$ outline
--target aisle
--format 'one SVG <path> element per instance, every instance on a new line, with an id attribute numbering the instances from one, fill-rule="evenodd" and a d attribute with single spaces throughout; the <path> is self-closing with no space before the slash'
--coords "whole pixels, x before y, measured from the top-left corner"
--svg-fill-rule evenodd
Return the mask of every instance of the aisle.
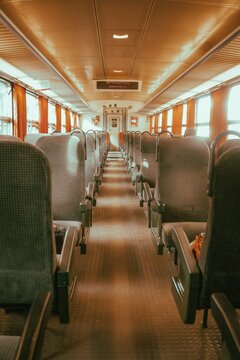
<path id="1" fill-rule="evenodd" d="M 170 279 L 173 269 L 168 255 L 157 256 L 151 240 L 151 236 L 143 209 L 139 207 L 138 202 L 122 159 L 110 158 L 106 163 L 103 182 L 101 186 L 101 192 L 94 210 L 94 225 L 91 231 L 87 255 L 80 258 L 78 284 L 73 302 L 72 322 L 67 325 L 60 325 L 56 316 L 52 316 L 48 326 L 44 345 L 43 358 L 48 359 L 118 360 L 179 359 L 219 359 L 219 335 L 212 320 L 207 331 L 199 327 L 200 316 L 194 326 L 182 325 L 170 291 Z"/>

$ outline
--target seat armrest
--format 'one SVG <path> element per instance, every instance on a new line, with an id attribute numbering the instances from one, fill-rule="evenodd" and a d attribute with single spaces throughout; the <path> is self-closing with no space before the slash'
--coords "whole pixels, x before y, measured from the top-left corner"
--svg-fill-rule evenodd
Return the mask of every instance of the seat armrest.
<path id="1" fill-rule="evenodd" d="M 189 245 L 190 243 L 188 238 L 185 232 L 181 226 L 177 226 L 173 228 L 172 233 L 172 238 L 175 245 L 176 249 L 177 250 L 179 259 L 181 259 L 181 263 L 184 263 L 186 270 L 190 277 L 191 275 L 194 279 L 194 275 L 196 275 L 196 283 L 199 284 L 199 274 L 200 274 L 197 262 L 190 246 Z"/>
<path id="2" fill-rule="evenodd" d="M 173 228 L 173 239 L 178 255 L 178 275 L 173 277 L 172 278 L 172 293 L 176 303 L 178 310 L 183 322 L 189 324 L 193 324 L 195 320 L 196 315 L 196 311 L 199 307 L 198 301 L 201 283 L 201 273 L 198 267 L 197 262 L 189 245 L 189 241 L 182 227 L 177 227 L 177 226 Z"/>
<path id="3" fill-rule="evenodd" d="M 211 298 L 211 308 L 213 316 L 214 317 L 221 332 L 224 343 L 225 342 L 227 349 L 230 354 L 231 359 L 240 359 L 240 318 L 238 314 L 230 302 L 225 294 L 221 293 L 214 293 Z"/>
<path id="4" fill-rule="evenodd" d="M 101 184 L 101 180 L 100 169 L 98 168 L 96 168 L 95 171 L 93 178 L 94 184 L 94 195 L 95 197 L 95 193 L 99 194 L 99 185 Z M 96 199 L 94 199 L 94 202 L 93 204 L 95 207 L 96 203 Z"/>
<path id="5" fill-rule="evenodd" d="M 149 184 L 146 182 L 144 182 L 143 185 L 143 189 L 145 196 L 146 202 L 147 200 L 148 205 L 150 205 L 150 204 L 153 200 L 153 198 Z"/>
<path id="6" fill-rule="evenodd" d="M 94 182 L 90 182 L 88 185 L 86 193 L 87 193 L 85 199 L 87 199 L 91 201 L 92 204 L 93 202 L 94 196 L 94 192 L 95 186 Z"/>
<path id="7" fill-rule="evenodd" d="M 98 178 L 97 181 L 99 186 L 100 185 L 101 185 L 102 174 L 102 170 L 99 165 L 97 165 L 95 171 L 95 173 Z"/>
<path id="8" fill-rule="evenodd" d="M 159 214 L 163 214 L 166 208 L 166 204 L 162 201 L 161 200 L 157 200 L 153 199 L 154 200 L 152 204 L 152 209 L 153 211 L 158 213 Z"/>
<path id="9" fill-rule="evenodd" d="M 144 178 L 143 180 L 143 176 L 142 173 L 138 173 L 137 175 L 136 173 L 136 179 L 135 177 L 136 181 L 136 182 L 141 183 L 139 182 L 143 182 Z"/>
<path id="10" fill-rule="evenodd" d="M 88 199 L 86 199 L 82 201 L 81 202 L 79 205 L 80 212 L 82 216 L 82 223 L 83 227 L 89 227 L 91 226 L 92 218 L 92 202 Z"/>
<path id="11" fill-rule="evenodd" d="M 99 169 L 96 169 L 94 174 L 93 179 L 95 182 L 100 180 L 100 174 Z"/>
<path id="12" fill-rule="evenodd" d="M 25 359 L 40 358 L 45 329 L 51 313 L 52 307 L 52 296 L 49 291 L 45 291 L 39 293 L 32 304 L 27 317 L 21 338 L 18 347 L 15 359 Z"/>
<path id="13" fill-rule="evenodd" d="M 63 245 L 62 250 L 58 264 L 58 267 L 56 273 L 56 286 L 57 284 L 56 295 L 58 300 L 57 305 L 60 321 L 60 323 L 68 323 L 70 320 L 70 300 L 73 294 L 75 287 L 77 277 L 76 272 L 76 253 L 77 227 L 69 227 L 66 232 Z"/>
<path id="14" fill-rule="evenodd" d="M 78 232 L 76 227 L 70 226 L 72 227 L 68 227 L 66 231 L 62 248 L 62 251 L 60 255 L 60 259 L 59 259 L 57 276 L 59 281 L 59 277 L 61 277 L 61 273 L 64 273 L 69 272 L 71 265 L 73 254 L 74 249 L 76 245 L 78 238 Z"/>
<path id="15" fill-rule="evenodd" d="M 79 207 L 80 207 L 80 211 L 81 213 L 85 213 L 86 211 L 91 210 L 92 207 L 91 202 L 88 198 L 85 198 L 84 200 L 80 202 Z"/>

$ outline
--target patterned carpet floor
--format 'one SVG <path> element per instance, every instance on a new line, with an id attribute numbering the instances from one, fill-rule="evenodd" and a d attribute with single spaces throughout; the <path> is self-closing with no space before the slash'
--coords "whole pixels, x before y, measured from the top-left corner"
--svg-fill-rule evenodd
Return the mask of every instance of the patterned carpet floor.
<path id="1" fill-rule="evenodd" d="M 72 303 L 72 315 L 71 322 L 66 325 L 60 325 L 57 315 L 52 315 L 47 327 L 42 356 L 44 360 L 56 359 L 111 360 L 150 360 L 158 359 L 185 360 L 220 359 L 220 335 L 213 319 L 209 315 L 209 325 L 207 329 L 201 329 L 200 324 L 202 313 L 198 314 L 194 325 L 185 325 L 181 323 L 170 289 L 170 279 L 175 270 L 167 252 L 162 256 L 158 256 L 153 245 L 150 231 L 147 227 L 147 221 L 144 209 L 139 207 L 139 202 L 132 185 L 122 159 L 118 158 L 109 158 L 106 162 L 103 181 L 101 186 L 96 208 L 94 208 L 93 225 L 90 234 L 87 254 L 81 256 L 79 264 L 77 285 Z"/>

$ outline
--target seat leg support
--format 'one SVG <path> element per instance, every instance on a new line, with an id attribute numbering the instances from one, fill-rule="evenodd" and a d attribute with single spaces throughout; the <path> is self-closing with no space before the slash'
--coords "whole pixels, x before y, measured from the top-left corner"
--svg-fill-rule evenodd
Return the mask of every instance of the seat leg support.
<path id="1" fill-rule="evenodd" d="M 208 326 L 208 309 L 204 309 L 203 314 L 203 319 L 201 323 L 201 327 L 203 328 L 207 328 Z"/>

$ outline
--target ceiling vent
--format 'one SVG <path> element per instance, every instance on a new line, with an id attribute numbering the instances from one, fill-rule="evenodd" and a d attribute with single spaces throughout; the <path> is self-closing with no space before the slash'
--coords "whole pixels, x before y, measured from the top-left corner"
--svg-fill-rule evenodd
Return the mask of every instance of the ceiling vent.
<path id="1" fill-rule="evenodd" d="M 140 92 L 141 90 L 142 81 L 134 80 L 94 80 L 94 87 L 96 91 L 111 91 L 136 92 Z"/>

